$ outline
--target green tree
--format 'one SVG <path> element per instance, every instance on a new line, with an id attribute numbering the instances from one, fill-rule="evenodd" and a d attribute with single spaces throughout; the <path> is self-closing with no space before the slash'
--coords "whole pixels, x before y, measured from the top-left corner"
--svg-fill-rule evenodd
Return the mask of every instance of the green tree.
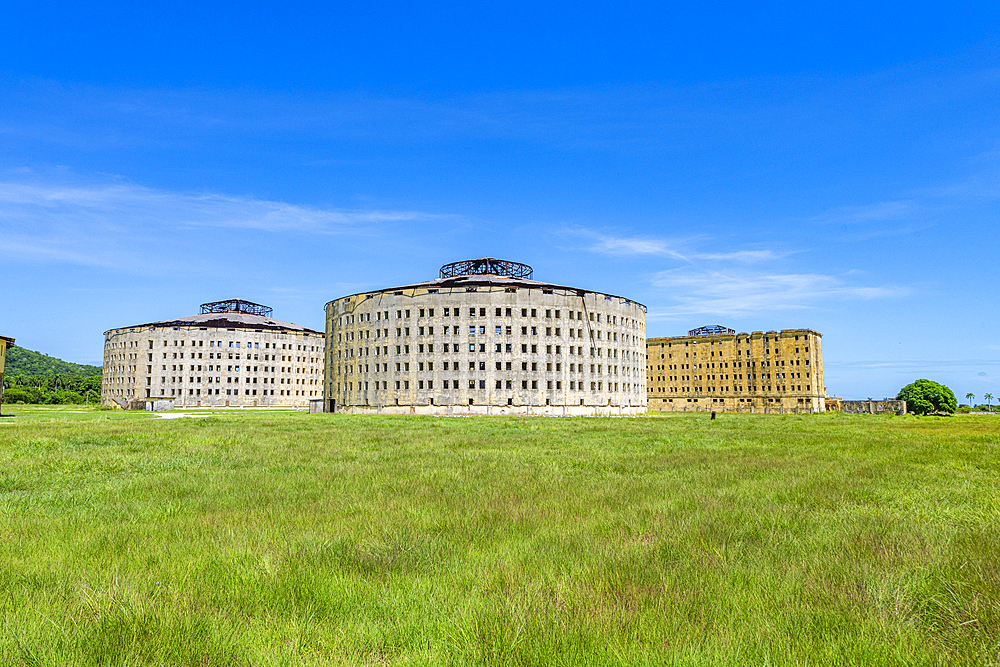
<path id="1" fill-rule="evenodd" d="M 905 400 L 910 411 L 916 414 L 953 413 L 957 407 L 957 401 L 955 395 L 948 387 L 933 381 L 925 379 L 920 379 L 902 388 L 896 398 L 900 400 Z"/>
<path id="2" fill-rule="evenodd" d="M 5 403 L 58 404 L 71 404 L 89 402 L 99 402 L 101 391 L 101 375 L 86 377 L 68 374 L 32 375 L 28 376 L 20 374 L 4 378 L 5 389 Z"/>
<path id="3" fill-rule="evenodd" d="M 29 350 L 16 345 L 8 350 L 6 356 L 7 374 L 44 375 L 56 374 L 65 375 L 73 375 L 85 377 L 102 373 L 102 368 L 98 366 L 79 364 L 64 361 L 60 359 Z"/>
<path id="4" fill-rule="evenodd" d="M 985 396 L 984 397 L 987 401 L 989 411 L 993 411 L 991 409 L 991 400 L 994 398 L 991 393 L 987 393 L 983 395 Z"/>
<path id="5" fill-rule="evenodd" d="M 27 403 L 34 403 L 33 397 L 31 391 L 25 387 L 18 386 L 6 389 L 4 393 L 4 403 L 8 404 Z"/>
<path id="6" fill-rule="evenodd" d="M 972 392 L 966 394 L 966 398 L 968 399 L 970 407 L 974 407 L 974 403 L 973 403 L 975 396 Z"/>
<path id="7" fill-rule="evenodd" d="M 56 404 L 80 404 L 84 403 L 84 397 L 76 392 L 68 390 L 60 390 L 52 394 L 51 395 L 51 403 Z"/>

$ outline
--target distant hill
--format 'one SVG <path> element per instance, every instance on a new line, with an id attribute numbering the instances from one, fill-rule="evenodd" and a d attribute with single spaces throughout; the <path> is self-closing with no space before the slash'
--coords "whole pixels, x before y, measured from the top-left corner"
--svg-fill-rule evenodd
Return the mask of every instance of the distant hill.
<path id="1" fill-rule="evenodd" d="M 87 377 L 102 374 L 102 368 L 97 366 L 76 364 L 16 346 L 7 350 L 5 374 L 8 378 L 18 375 L 73 375 Z"/>

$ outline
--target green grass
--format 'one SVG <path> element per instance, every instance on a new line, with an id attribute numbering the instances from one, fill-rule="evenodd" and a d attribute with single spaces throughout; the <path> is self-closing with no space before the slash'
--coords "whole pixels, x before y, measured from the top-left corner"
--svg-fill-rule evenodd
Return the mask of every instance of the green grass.
<path id="1" fill-rule="evenodd" d="M 968 665 L 1000 662 L 1000 420 L 987 416 L 932 418 L 826 415 L 792 416 L 671 414 L 637 418 L 438 418 L 226 413 L 198 419 L 163 420 L 146 413 L 59 410 L 5 406 L 0 425 L 0 665 Z"/>

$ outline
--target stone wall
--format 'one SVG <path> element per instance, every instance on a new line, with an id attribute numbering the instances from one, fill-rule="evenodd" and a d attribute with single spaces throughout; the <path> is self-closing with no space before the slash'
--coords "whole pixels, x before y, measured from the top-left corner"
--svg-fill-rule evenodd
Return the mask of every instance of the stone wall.
<path id="1" fill-rule="evenodd" d="M 887 412 L 901 415 L 906 413 L 906 402 L 902 400 L 890 399 L 883 400 L 843 400 L 831 401 L 829 405 L 832 410 L 852 414 L 878 414 Z"/>

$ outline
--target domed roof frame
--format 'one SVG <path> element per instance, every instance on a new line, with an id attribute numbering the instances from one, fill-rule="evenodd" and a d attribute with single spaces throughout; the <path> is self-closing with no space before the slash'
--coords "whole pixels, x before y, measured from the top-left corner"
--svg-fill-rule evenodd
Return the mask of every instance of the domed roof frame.
<path id="1" fill-rule="evenodd" d="M 441 267 L 439 278 L 449 278 L 467 275 L 491 275 L 506 276 L 516 278 L 531 279 L 533 271 L 532 267 L 521 263 L 489 257 L 481 258 L 450 263 Z"/>

